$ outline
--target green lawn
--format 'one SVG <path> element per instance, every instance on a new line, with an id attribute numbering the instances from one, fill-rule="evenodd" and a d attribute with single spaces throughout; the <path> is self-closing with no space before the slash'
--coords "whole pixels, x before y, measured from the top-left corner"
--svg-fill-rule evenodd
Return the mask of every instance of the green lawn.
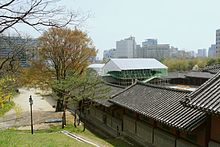
<path id="1" fill-rule="evenodd" d="M 9 130 L 0 130 L 0 147 L 30 147 L 90 147 L 91 145 L 83 143 L 64 135 L 64 134 L 60 133 L 61 129 L 60 126 L 56 126 L 46 130 L 42 130 L 34 131 L 34 132 L 33 136 L 29 131 Z M 108 138 L 104 138 L 101 136 L 97 134 L 91 132 L 87 130 L 84 132 L 82 132 L 82 127 L 79 127 L 75 128 L 75 127 L 71 125 L 67 125 L 64 129 L 75 134 L 77 134 L 85 138 L 86 139 L 96 143 L 103 147 L 133 147 L 137 145 L 133 146 L 125 142 L 120 139 L 110 137 Z"/>
<path id="2" fill-rule="evenodd" d="M 70 132 L 74 133 L 86 138 L 87 139 L 92 141 L 102 146 L 109 147 L 134 147 L 138 146 L 137 144 L 133 143 L 133 145 L 129 144 L 122 140 L 117 138 L 111 137 L 106 138 L 96 133 L 92 132 L 87 129 L 85 130 L 87 131 L 82 132 L 82 126 L 78 126 L 76 129 L 75 127 L 71 125 L 67 125 L 64 129 Z M 55 130 L 60 130 L 59 128 L 61 127 L 53 127 L 50 129 Z"/>
<path id="3" fill-rule="evenodd" d="M 91 145 L 86 144 L 70 138 L 71 137 L 66 136 L 63 134 L 58 132 L 54 132 L 50 133 L 41 131 L 37 132 L 35 131 L 33 135 L 26 131 L 21 131 L 3 130 L 5 131 L 0 131 L 0 146 L 3 147 L 90 147 Z"/>

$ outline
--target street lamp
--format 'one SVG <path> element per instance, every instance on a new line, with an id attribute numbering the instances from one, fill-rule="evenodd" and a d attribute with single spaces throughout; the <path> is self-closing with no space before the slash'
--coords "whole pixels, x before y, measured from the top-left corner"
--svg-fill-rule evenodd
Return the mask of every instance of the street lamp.
<path id="1" fill-rule="evenodd" d="M 30 96 L 29 101 L 30 103 L 31 118 L 31 132 L 33 135 L 33 121 L 32 110 L 33 100 L 31 95 Z"/>

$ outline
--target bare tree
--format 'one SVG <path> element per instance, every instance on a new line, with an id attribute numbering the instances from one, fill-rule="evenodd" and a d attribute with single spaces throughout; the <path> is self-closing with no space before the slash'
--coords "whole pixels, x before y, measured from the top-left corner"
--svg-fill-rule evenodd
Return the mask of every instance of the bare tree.
<path id="1" fill-rule="evenodd" d="M 80 17 L 79 13 L 75 12 L 67 12 L 64 7 L 53 5 L 55 3 L 61 0 L 1 0 L 0 3 L 0 33 L 2 33 L 6 30 L 10 28 L 14 28 L 15 30 L 15 25 L 19 23 L 23 23 L 32 27 L 37 30 L 39 30 L 39 26 L 59 27 L 63 27 L 69 24 L 75 25 L 87 18 L 84 16 L 85 17 Z"/>

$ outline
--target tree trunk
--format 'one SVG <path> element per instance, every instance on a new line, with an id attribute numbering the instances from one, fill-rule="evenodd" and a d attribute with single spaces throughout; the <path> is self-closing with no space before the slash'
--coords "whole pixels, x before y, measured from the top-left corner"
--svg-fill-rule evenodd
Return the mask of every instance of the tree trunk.
<path id="1" fill-rule="evenodd" d="M 79 109 L 80 114 L 79 112 L 79 117 L 77 125 L 79 126 L 80 125 L 81 117 L 81 110 L 82 110 L 80 105 L 80 111 Z"/>
<path id="2" fill-rule="evenodd" d="M 77 127 L 76 125 L 77 113 L 76 115 L 77 110 L 75 110 L 75 114 L 74 118 L 75 116 L 74 121 L 74 126 Z"/>
<path id="3" fill-rule="evenodd" d="M 85 126 L 86 120 L 84 120 L 83 127 L 83 133 L 85 131 L 86 127 Z"/>
<path id="4" fill-rule="evenodd" d="M 64 103 L 63 110 L 62 123 L 62 128 L 64 128 L 66 124 L 66 111 L 67 105 L 67 101 L 64 100 L 63 105 Z"/>

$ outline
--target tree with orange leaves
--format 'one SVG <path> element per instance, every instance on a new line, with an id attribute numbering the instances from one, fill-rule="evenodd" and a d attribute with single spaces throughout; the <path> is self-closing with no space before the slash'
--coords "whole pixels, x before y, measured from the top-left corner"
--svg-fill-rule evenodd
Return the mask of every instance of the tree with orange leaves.
<path id="1" fill-rule="evenodd" d="M 31 86 L 47 87 L 52 88 L 57 95 L 59 100 L 63 101 L 64 113 L 63 117 L 65 121 L 65 109 L 67 102 L 68 97 L 75 97 L 70 95 L 70 91 L 68 91 L 64 84 L 66 80 L 73 76 L 77 76 L 84 75 L 86 69 L 89 64 L 91 58 L 96 56 L 96 49 L 91 40 L 86 33 L 80 30 L 76 29 L 72 30 L 68 28 L 50 28 L 48 31 L 44 32 L 42 36 L 39 39 L 39 59 L 32 62 L 31 66 L 23 71 L 23 78 L 21 81 Z M 65 126 L 65 122 L 63 123 Z"/>

